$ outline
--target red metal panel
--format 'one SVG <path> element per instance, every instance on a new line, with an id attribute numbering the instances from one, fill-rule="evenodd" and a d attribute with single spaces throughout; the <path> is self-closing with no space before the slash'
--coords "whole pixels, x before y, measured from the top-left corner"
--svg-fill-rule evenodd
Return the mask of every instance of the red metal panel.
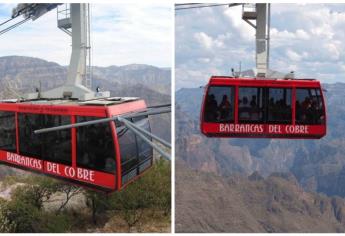
<path id="1" fill-rule="evenodd" d="M 35 158 L 28 157 L 24 156 L 18 154 L 0 150 L 0 161 L 3 161 L 12 164 L 16 165 L 23 166 L 29 169 L 42 171 L 43 169 L 43 161 L 39 159 Z"/>
<path id="2" fill-rule="evenodd" d="M 113 188 L 117 190 L 121 188 L 121 160 L 118 141 L 117 136 L 116 128 L 115 126 L 115 122 L 110 122 L 110 126 L 112 134 L 114 148 L 115 150 L 115 158 L 116 168 L 116 172 L 114 176 L 117 179 L 114 181 L 114 185 Z M 109 109 L 107 109 L 107 116 L 110 117 L 112 116 L 109 111 Z"/>
<path id="3" fill-rule="evenodd" d="M 16 153 L 19 154 L 19 127 L 18 118 L 18 114 L 16 111 L 15 115 L 15 119 L 16 133 Z"/>
<path id="4" fill-rule="evenodd" d="M 77 136 L 76 129 L 77 128 L 72 128 L 71 131 L 71 139 L 72 161 L 72 167 L 75 168 L 77 167 L 77 139 L 76 134 Z M 76 118 L 75 116 L 71 116 L 71 122 L 72 124 L 76 123 Z"/>
<path id="5" fill-rule="evenodd" d="M 35 104 L 13 103 L 0 103 L 0 110 L 7 111 L 12 111 L 26 113 L 40 114 L 61 115 L 67 115 L 87 116 L 102 117 L 106 117 L 106 106 L 90 106 L 68 105 L 49 105 Z"/>
<path id="6" fill-rule="evenodd" d="M 323 109 L 324 109 L 323 113 L 324 115 L 324 124 L 327 124 L 327 112 L 325 97 L 324 97 L 322 88 L 320 86 L 320 91 L 322 99 L 323 105 Z M 327 132 L 327 125 L 325 125 L 325 136 Z"/>
<path id="7" fill-rule="evenodd" d="M 266 124 L 238 124 L 230 123 L 209 123 L 203 122 L 202 132 L 206 135 L 214 136 L 218 135 L 231 137 L 233 136 L 264 137 L 275 137 L 280 136 L 285 137 L 290 136 L 290 137 L 294 136 L 299 137 L 299 136 L 308 137 L 308 136 L 313 137 L 320 137 L 325 136 L 326 130 L 324 125 L 300 125 Z"/>
<path id="8" fill-rule="evenodd" d="M 108 106 L 108 112 L 109 116 L 114 116 L 127 113 L 132 112 L 143 110 L 147 108 L 146 104 L 144 100 L 137 100 L 139 101 L 135 101 L 122 104 L 114 106 Z M 123 188 L 129 184 L 127 183 L 126 185 L 122 185 L 122 176 L 121 159 L 120 148 L 117 135 L 115 124 L 113 124 L 113 128 L 111 129 L 114 129 L 113 134 L 116 150 L 116 159 L 117 179 L 117 190 L 119 190 Z M 142 175 L 141 173 L 140 175 L 135 178 L 133 179 L 135 179 Z"/>
<path id="9" fill-rule="evenodd" d="M 252 86 L 257 87 L 255 86 L 268 87 L 289 87 L 293 86 L 304 87 L 309 87 L 316 88 L 320 87 L 320 82 L 315 80 L 285 80 L 281 79 L 275 80 L 271 79 L 267 79 L 261 80 L 263 79 L 247 78 L 238 78 L 222 77 L 218 76 L 220 77 L 211 77 L 211 78 L 209 82 L 210 85 L 231 85 Z"/>
<path id="10" fill-rule="evenodd" d="M 74 168 L 74 167 L 69 166 L 57 163 L 56 163 L 45 161 L 44 164 L 45 169 L 44 173 L 61 177 L 69 179 L 71 179 L 90 184 L 99 186 L 110 189 L 114 189 L 115 180 L 113 174 L 87 169 L 79 167 Z"/>
<path id="11" fill-rule="evenodd" d="M 110 115 L 114 116 L 131 112 L 142 110 L 146 109 L 146 104 L 144 100 L 138 100 L 136 101 L 128 102 L 116 105 L 108 106 L 107 108 Z"/>
<path id="12" fill-rule="evenodd" d="M 204 121 L 204 117 L 205 107 L 206 99 L 208 92 L 208 90 L 209 86 L 206 86 L 204 90 L 203 98 L 201 106 L 200 119 L 201 123 L 200 121 L 200 129 L 202 129 L 202 124 Z"/>
<path id="13" fill-rule="evenodd" d="M 69 166 L 57 163 L 46 161 L 41 160 L 33 157 L 28 157 L 19 155 L 15 153 L 8 152 L 0 150 L 0 161 L 15 165 L 15 166 L 22 167 L 26 169 L 37 171 L 53 176 L 61 177 L 67 179 L 105 188 L 112 190 L 114 190 L 115 180 L 114 175 L 98 171 L 76 167 L 76 168 Z"/>

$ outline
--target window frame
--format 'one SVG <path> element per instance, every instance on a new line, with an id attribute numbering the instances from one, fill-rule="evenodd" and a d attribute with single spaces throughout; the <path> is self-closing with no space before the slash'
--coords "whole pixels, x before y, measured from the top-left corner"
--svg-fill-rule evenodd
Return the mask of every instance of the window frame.
<path id="1" fill-rule="evenodd" d="M 236 99 L 235 95 L 236 91 L 236 86 L 234 85 L 210 85 L 207 89 L 207 90 L 205 94 L 203 112 L 203 121 L 207 123 L 235 123 L 235 107 Z M 207 108 L 206 109 L 207 103 L 207 99 L 210 89 L 215 87 L 222 88 L 228 88 L 229 90 L 230 97 L 229 98 L 232 111 L 230 111 L 230 116 L 228 120 L 224 120 L 214 121 L 216 120 L 211 121 L 207 119 L 206 118 L 207 112 L 206 114 Z M 221 104 L 217 105 L 217 107 Z"/>
<path id="2" fill-rule="evenodd" d="M 293 102 L 294 104 L 294 98 L 293 94 L 294 92 L 294 88 L 292 87 L 267 87 L 266 90 L 266 94 L 267 94 L 265 103 L 266 105 L 266 109 L 265 107 L 266 112 L 266 116 L 265 121 L 266 119 L 266 124 L 292 124 L 294 120 L 293 113 L 294 107 Z M 269 106 L 270 100 L 270 89 L 282 89 L 289 90 L 290 88 L 290 120 L 270 120 L 269 116 L 270 114 L 270 104 Z M 281 107 L 278 112 L 279 112 L 283 109 Z"/>
<path id="3" fill-rule="evenodd" d="M 141 143 L 142 142 L 145 142 L 142 138 L 137 135 L 135 135 L 136 139 L 137 150 L 138 162 L 138 167 L 145 162 L 153 158 L 153 149 L 151 146 L 150 150 L 152 150 L 150 157 L 146 157 L 145 159 L 141 160 L 140 152 L 141 152 L 139 145 L 139 139 Z M 131 118 L 131 120 L 134 124 L 138 125 L 137 123 L 145 119 L 145 122 L 147 122 L 149 130 L 146 131 L 151 132 L 151 128 L 148 116 L 141 116 L 139 117 Z M 152 141 L 152 138 L 150 137 L 146 137 L 149 139 Z M 142 126 L 141 128 L 143 128 Z"/>
<path id="4" fill-rule="evenodd" d="M 300 125 L 325 125 L 325 116 L 326 118 L 325 110 L 325 106 L 322 94 L 321 89 L 320 87 L 296 87 L 295 90 L 295 99 L 294 103 L 295 107 L 295 114 L 294 121 L 295 119 L 295 124 Z M 297 90 L 307 90 L 309 99 L 313 99 L 314 96 L 316 98 L 317 106 L 318 106 L 322 105 L 321 110 L 320 117 L 322 117 L 323 115 L 324 119 L 323 120 L 319 118 L 318 117 L 317 122 L 302 121 L 299 119 L 297 119 L 297 116 L 303 114 L 298 114 L 297 106 L 296 105 L 298 100 L 297 99 Z M 302 108 L 302 103 L 300 105 Z M 312 94 L 314 93 L 315 95 Z"/>
<path id="5" fill-rule="evenodd" d="M 46 136 L 52 135 L 51 133 L 41 134 L 34 134 L 37 142 L 39 143 L 39 149 L 38 153 L 34 154 L 33 152 L 28 152 L 27 150 L 23 151 L 22 150 L 24 142 L 21 138 L 28 139 L 28 137 L 21 137 L 21 130 L 28 127 L 26 123 L 20 121 L 21 117 L 23 117 L 23 119 L 28 116 L 36 116 L 38 120 L 38 128 L 46 128 L 47 120 L 47 116 L 58 117 L 63 117 L 68 118 L 69 122 L 68 124 L 72 124 L 71 115 L 59 115 L 53 114 L 37 113 L 33 113 L 17 112 L 18 132 L 18 138 L 19 142 L 18 149 L 18 153 L 21 155 L 39 159 L 43 161 L 51 162 L 69 166 L 72 166 L 73 160 L 72 136 L 72 130 L 62 131 L 52 131 L 55 132 L 69 132 L 69 152 L 70 150 L 69 159 L 71 161 L 65 161 L 63 158 L 63 161 L 57 160 L 47 159 L 46 153 L 48 152 L 50 145 L 47 141 Z M 32 143 L 29 143 L 28 147 L 32 148 Z M 34 131 L 31 125 L 30 127 L 31 131 Z M 29 122 L 32 124 L 32 121 Z M 32 117 L 29 119 L 33 119 Z M 23 125 L 23 127 L 20 126 Z"/>
<path id="6" fill-rule="evenodd" d="M 108 124 L 109 133 L 109 137 L 108 137 L 111 141 L 111 145 L 112 149 L 111 153 L 113 156 L 112 155 L 114 166 L 111 171 L 104 168 L 102 169 L 91 166 L 89 166 L 85 164 L 80 163 L 80 161 L 78 162 L 79 153 L 78 136 L 78 131 L 82 128 L 86 128 L 84 127 L 80 127 L 76 130 L 75 135 L 75 141 L 76 155 L 75 159 L 76 167 L 93 170 L 95 171 L 116 175 L 117 169 L 117 163 L 116 159 L 117 157 L 116 146 L 114 143 L 112 132 L 111 122 L 107 122 L 109 123 L 103 123 L 104 127 Z M 75 117 L 75 121 L 76 123 L 83 122 L 77 119 L 79 118 L 83 118 L 83 119 L 87 118 L 91 118 L 91 120 L 95 120 L 100 119 L 100 117 L 93 116 L 87 115 L 76 115 Z M 88 127 L 93 126 L 95 125 L 88 125 L 90 126 L 85 126 Z M 98 126 L 102 124 L 94 124 Z M 106 160 L 105 158 L 105 164 L 104 164 L 106 167 Z M 89 150 L 85 152 L 89 153 Z M 90 120 L 86 120 L 89 121 L 91 121 Z"/>
<path id="7" fill-rule="evenodd" d="M 240 124 L 267 124 L 267 117 L 266 119 L 267 113 L 267 88 L 269 87 L 261 86 L 248 86 L 238 85 L 237 87 L 238 91 L 237 96 L 237 123 Z M 240 117 L 240 102 L 239 104 L 240 98 L 240 90 L 241 88 L 246 89 L 261 89 L 262 93 L 262 99 L 261 97 L 262 105 L 262 118 L 259 120 L 241 120 Z M 248 99 L 248 101 L 250 105 L 250 101 Z M 259 107 L 259 111 L 260 113 L 260 109 Z"/>
<path id="8" fill-rule="evenodd" d="M 0 111 L 0 124 L 3 119 L 8 119 L 13 117 L 13 123 L 12 121 L 14 127 L 9 127 L 14 130 L 14 140 L 11 141 L 15 141 L 10 144 L 11 146 L 14 145 L 13 148 L 5 148 L 1 147 L 0 150 L 2 150 L 10 152 L 17 152 L 17 124 L 16 126 L 17 120 L 17 116 L 15 111 Z M 4 116 L 1 114 L 5 114 L 6 113 L 11 113 L 11 115 L 8 114 Z"/>

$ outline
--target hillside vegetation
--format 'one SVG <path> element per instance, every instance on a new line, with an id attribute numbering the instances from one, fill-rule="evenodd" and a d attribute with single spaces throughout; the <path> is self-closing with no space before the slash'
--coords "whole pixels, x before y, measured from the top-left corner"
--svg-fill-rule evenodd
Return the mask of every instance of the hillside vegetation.
<path id="1" fill-rule="evenodd" d="M 47 233 L 80 232 L 170 232 L 171 185 L 170 180 L 170 163 L 161 159 L 141 178 L 121 191 L 108 194 L 85 189 L 43 176 L 38 175 L 18 176 L 8 176 L 2 182 L 0 204 L 0 233 L 30 233 L 43 232 Z M 7 197 L 3 195 L 7 189 L 11 190 Z"/>

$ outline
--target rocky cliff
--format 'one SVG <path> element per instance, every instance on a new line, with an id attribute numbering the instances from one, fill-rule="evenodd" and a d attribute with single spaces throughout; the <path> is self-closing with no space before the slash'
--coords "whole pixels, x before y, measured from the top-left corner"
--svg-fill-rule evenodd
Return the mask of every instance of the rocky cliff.
<path id="1" fill-rule="evenodd" d="M 322 194 L 306 192 L 298 183 L 297 179 L 290 173 L 273 173 L 264 179 L 257 171 L 247 177 L 240 175 L 233 175 L 229 177 L 224 177 L 211 173 L 189 169 L 183 161 L 179 160 L 176 164 L 176 232 L 236 232 L 240 233 L 291 232 L 345 232 L 345 199 L 337 197 L 328 197 Z"/>

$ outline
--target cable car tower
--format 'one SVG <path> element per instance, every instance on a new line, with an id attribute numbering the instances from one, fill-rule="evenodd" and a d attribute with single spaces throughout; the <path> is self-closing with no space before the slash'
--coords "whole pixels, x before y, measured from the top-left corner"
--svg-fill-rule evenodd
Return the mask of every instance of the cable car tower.
<path id="1" fill-rule="evenodd" d="M 269 60 L 270 26 L 270 4 L 262 3 L 255 4 L 242 4 L 242 19 L 245 21 L 256 30 L 256 61 L 257 77 L 262 78 L 266 77 L 269 66 Z"/>
<path id="2" fill-rule="evenodd" d="M 110 91 L 91 91 L 91 73 L 90 33 L 90 11 L 89 4 L 64 4 L 62 7 L 58 5 L 57 14 L 57 27 L 72 37 L 72 50 L 69 67 L 68 66 L 67 82 L 61 87 L 55 88 L 51 90 L 43 92 L 39 91 L 28 95 L 27 98 L 31 99 L 44 98 L 72 98 L 80 100 L 88 100 L 101 97 L 110 97 Z"/>

